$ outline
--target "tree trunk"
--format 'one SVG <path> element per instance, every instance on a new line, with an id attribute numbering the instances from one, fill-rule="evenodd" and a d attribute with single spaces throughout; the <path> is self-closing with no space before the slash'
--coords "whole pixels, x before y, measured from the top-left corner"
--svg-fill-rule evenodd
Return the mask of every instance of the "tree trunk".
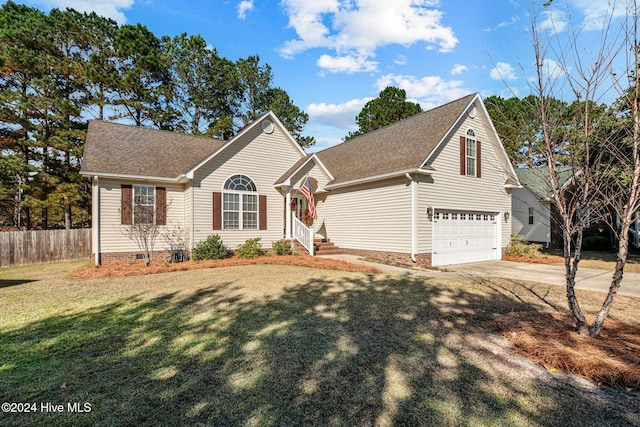
<path id="1" fill-rule="evenodd" d="M 72 227 L 72 207 L 70 204 L 66 204 L 68 205 L 65 205 L 65 229 L 69 231 Z"/>
<path id="2" fill-rule="evenodd" d="M 581 233 L 578 233 L 578 237 L 576 243 L 575 255 L 572 263 L 571 258 L 571 238 L 565 229 L 564 248 L 564 255 L 566 275 L 566 290 L 569 307 L 576 328 L 576 332 L 581 336 L 585 336 L 589 334 L 589 325 L 582 311 L 575 292 L 575 280 L 580 260 L 580 247 L 582 239 Z"/>

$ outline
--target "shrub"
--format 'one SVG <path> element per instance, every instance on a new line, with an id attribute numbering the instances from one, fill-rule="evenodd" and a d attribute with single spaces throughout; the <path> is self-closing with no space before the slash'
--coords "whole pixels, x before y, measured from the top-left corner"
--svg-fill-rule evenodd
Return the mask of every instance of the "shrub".
<path id="1" fill-rule="evenodd" d="M 284 240 L 279 240 L 277 241 L 273 241 L 272 244 L 272 248 L 273 252 L 277 255 L 292 255 L 293 251 L 292 251 L 290 243 Z"/>
<path id="2" fill-rule="evenodd" d="M 215 234 L 207 237 L 207 239 L 197 244 L 192 250 L 192 256 L 193 260 L 197 261 L 201 260 L 220 259 L 227 257 L 229 253 L 228 249 L 223 243 L 219 235 Z"/>
<path id="3" fill-rule="evenodd" d="M 582 244 L 582 249 L 586 251 L 604 251 L 609 250 L 611 246 L 608 238 L 603 236 L 595 235 L 593 236 L 589 236 L 584 238 Z"/>
<path id="4" fill-rule="evenodd" d="M 239 258 L 253 258 L 263 256 L 265 252 L 262 247 L 260 242 L 261 238 L 257 237 L 248 239 L 242 244 L 238 246 L 235 252 Z"/>
<path id="5" fill-rule="evenodd" d="M 536 256 L 540 255 L 540 251 L 543 245 L 537 244 L 529 244 L 527 241 L 523 240 L 521 236 L 517 234 L 512 234 L 511 237 L 510 242 L 506 249 L 506 254 L 509 256 Z"/>

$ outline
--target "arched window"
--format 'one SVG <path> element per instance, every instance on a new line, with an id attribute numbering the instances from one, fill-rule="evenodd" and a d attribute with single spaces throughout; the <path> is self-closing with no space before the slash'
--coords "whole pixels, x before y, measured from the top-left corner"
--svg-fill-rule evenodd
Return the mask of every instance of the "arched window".
<path id="1" fill-rule="evenodd" d="M 466 168 L 465 168 L 467 176 L 476 176 L 476 162 L 477 158 L 476 145 L 476 140 L 475 133 L 472 129 L 468 129 L 466 133 L 466 143 L 465 158 Z"/>
<path id="2" fill-rule="evenodd" d="M 222 214 L 223 212 L 223 229 L 258 229 L 258 195 L 255 183 L 249 177 L 238 174 L 230 177 L 224 184 Z"/>

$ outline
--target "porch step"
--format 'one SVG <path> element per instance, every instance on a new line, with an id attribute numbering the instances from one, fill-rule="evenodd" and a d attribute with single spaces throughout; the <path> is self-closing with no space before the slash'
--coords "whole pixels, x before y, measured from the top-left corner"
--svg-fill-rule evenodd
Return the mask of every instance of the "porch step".
<path id="1" fill-rule="evenodd" d="M 343 250 L 338 247 L 332 242 L 328 239 L 314 239 L 314 250 L 316 255 L 320 255 L 339 254 L 343 253 Z"/>
<path id="2" fill-rule="evenodd" d="M 319 255 L 340 254 L 344 253 L 343 250 L 338 247 L 332 242 L 328 239 L 314 239 L 314 254 Z M 295 249 L 299 252 L 306 253 L 306 249 L 298 242 L 294 240 L 294 245 Z"/>

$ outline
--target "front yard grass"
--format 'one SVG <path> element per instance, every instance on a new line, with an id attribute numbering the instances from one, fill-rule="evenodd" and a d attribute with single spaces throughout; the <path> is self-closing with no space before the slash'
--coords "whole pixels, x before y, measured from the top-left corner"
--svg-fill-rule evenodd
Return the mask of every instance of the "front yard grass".
<path id="1" fill-rule="evenodd" d="M 0 402 L 37 402 L 37 413 L 0 413 L 0 425 L 328 425 L 335 426 L 386 425 L 639 425 L 638 400 L 614 390 L 595 392 L 585 385 L 576 385 L 517 356 L 492 326 L 495 319 L 512 312 L 548 312 L 565 306 L 564 288 L 502 279 L 422 279 L 276 265 L 253 265 L 114 278 L 76 279 L 66 273 L 82 264 L 66 263 L 0 269 Z M 611 317 L 636 324 L 640 310 L 638 300 L 619 296 Z M 587 310 L 600 304 L 601 294 L 579 291 Z M 90 413 L 69 413 L 67 403 L 90 403 Z M 41 403 L 64 404 L 65 413 L 43 413 Z"/>

